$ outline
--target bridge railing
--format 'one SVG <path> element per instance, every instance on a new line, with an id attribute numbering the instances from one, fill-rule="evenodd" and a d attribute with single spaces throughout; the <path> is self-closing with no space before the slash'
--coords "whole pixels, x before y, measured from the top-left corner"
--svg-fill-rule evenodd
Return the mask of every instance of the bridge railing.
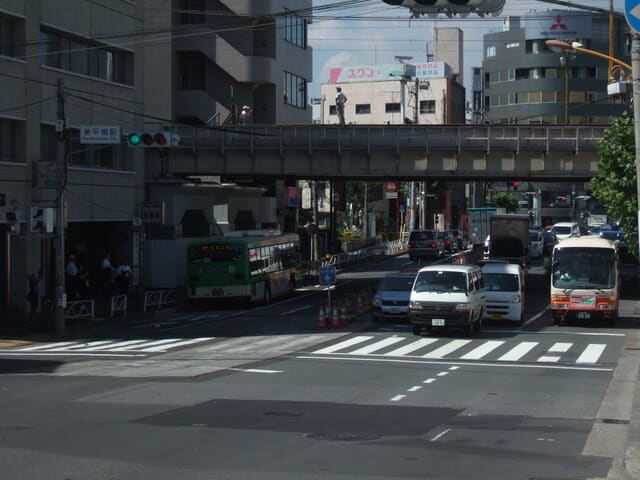
<path id="1" fill-rule="evenodd" d="M 487 152 L 494 150 L 506 151 L 535 150 L 547 152 L 551 150 L 569 151 L 594 150 L 596 142 L 602 140 L 607 125 L 518 125 L 506 126 L 484 125 L 351 125 L 342 127 L 330 125 L 233 125 L 219 128 L 173 127 L 181 138 L 180 146 L 187 148 L 213 148 L 222 151 L 227 149 L 256 150 L 281 150 L 290 149 L 314 151 L 369 150 L 377 149 L 392 150 L 410 149 L 423 150 L 483 150 Z"/>

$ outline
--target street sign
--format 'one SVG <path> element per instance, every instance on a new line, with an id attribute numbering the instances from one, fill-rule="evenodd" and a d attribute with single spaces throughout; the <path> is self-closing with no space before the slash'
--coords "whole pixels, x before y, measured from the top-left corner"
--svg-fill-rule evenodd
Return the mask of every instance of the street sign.
<path id="1" fill-rule="evenodd" d="M 320 267 L 319 271 L 320 281 L 320 285 L 332 285 L 336 283 L 336 267 Z"/>
<path id="2" fill-rule="evenodd" d="M 121 144 L 121 139 L 120 126 L 110 126 L 94 125 L 92 126 L 82 126 L 80 129 L 80 144 Z"/>
<path id="3" fill-rule="evenodd" d="M 636 33 L 640 33 L 640 0 L 625 0 L 625 17 L 629 25 Z"/>

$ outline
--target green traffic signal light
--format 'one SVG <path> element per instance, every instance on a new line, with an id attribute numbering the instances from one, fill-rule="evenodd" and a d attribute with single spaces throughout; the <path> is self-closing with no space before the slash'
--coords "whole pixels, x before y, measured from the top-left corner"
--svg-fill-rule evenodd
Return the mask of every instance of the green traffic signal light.
<path id="1" fill-rule="evenodd" d="M 135 146 L 139 145 L 141 141 L 141 137 L 139 134 L 135 133 L 131 133 L 130 135 L 129 133 L 128 139 L 129 145 Z"/>

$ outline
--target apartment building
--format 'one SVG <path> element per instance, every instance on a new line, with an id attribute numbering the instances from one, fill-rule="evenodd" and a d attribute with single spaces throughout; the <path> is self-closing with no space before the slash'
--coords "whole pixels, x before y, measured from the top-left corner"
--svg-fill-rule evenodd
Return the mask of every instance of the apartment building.
<path id="1" fill-rule="evenodd" d="M 614 52 L 614 57 L 629 63 L 628 38 L 624 35 L 628 29 L 624 18 L 616 17 L 614 21 L 614 37 L 609 36 L 609 17 L 604 15 L 562 10 L 548 10 L 529 13 L 525 16 L 505 18 L 503 31 L 486 34 L 484 38 L 484 58 L 482 64 L 484 75 L 484 106 L 485 120 L 491 123 L 568 123 L 573 124 L 608 123 L 610 115 L 619 115 L 629 107 L 624 97 L 610 97 L 607 90 L 609 74 L 607 60 L 589 54 L 573 52 L 554 52 L 544 43 L 550 39 L 559 39 L 568 42 L 579 41 L 585 48 L 608 55 L 611 41 Z"/>
<path id="2" fill-rule="evenodd" d="M 55 233 L 50 213 L 57 205 L 56 185 L 61 181 L 65 183 L 65 257 L 72 252 L 89 270 L 93 296 L 97 294 L 100 261 L 108 251 L 115 263 L 126 262 L 134 266 L 134 285 L 145 287 L 143 265 L 152 238 L 173 239 L 210 233 L 240 215 L 230 202 L 250 211 L 256 205 L 273 207 L 255 208 L 257 225 L 278 222 L 277 188 L 256 180 L 250 189 L 214 175 L 204 179 L 182 179 L 166 168 L 173 149 L 130 148 L 124 139 L 130 133 L 188 125 L 212 127 L 237 120 L 238 106 L 251 105 L 253 123 L 311 123 L 311 112 L 307 105 L 307 84 L 311 79 L 311 51 L 307 45 L 307 21 L 304 16 L 312 1 L 204 0 L 55 0 L 0 0 L 0 153 L 0 311 L 27 311 L 28 276 L 42 269 L 46 297 L 53 298 L 55 271 Z M 65 171 L 55 168 L 60 122 L 57 89 L 60 81 L 64 83 Z M 81 136 L 91 127 L 106 128 L 119 143 L 82 143 Z M 40 224 L 32 230 L 31 213 L 38 213 Z M 192 152 L 204 160 L 207 151 Z"/>

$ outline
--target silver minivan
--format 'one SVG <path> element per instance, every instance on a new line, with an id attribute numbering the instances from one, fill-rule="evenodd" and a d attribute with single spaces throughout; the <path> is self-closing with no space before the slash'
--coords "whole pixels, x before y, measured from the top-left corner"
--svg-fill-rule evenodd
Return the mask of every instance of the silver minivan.
<path id="1" fill-rule="evenodd" d="M 580 232 L 579 225 L 575 222 L 558 222 L 553 225 L 552 230 L 558 240 L 561 240 L 572 237 L 580 237 Z"/>
<path id="2" fill-rule="evenodd" d="M 432 265 L 421 268 L 418 273 L 412 287 L 409 304 L 409 317 L 415 335 L 420 335 L 425 331 L 431 331 L 444 328 L 460 328 L 469 336 L 481 329 L 482 322 L 485 305 L 485 289 L 482 269 L 476 265 L 448 265 Z"/>

